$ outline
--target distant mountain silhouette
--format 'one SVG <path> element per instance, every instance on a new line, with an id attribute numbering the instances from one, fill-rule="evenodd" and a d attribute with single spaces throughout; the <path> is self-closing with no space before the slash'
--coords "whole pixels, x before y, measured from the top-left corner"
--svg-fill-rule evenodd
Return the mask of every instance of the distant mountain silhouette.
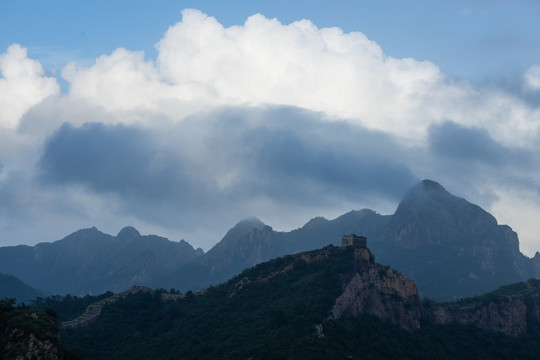
<path id="1" fill-rule="evenodd" d="M 196 250 L 185 241 L 175 242 L 153 235 L 141 236 L 138 231 L 131 227 L 123 228 L 116 237 L 101 232 L 94 227 L 77 231 L 61 240 L 51 243 L 43 243 L 33 246 L 0 247 L 0 272 L 16 276 L 31 286 L 43 289 L 54 294 L 67 294 L 78 295 L 92 293 L 96 294 L 108 291 L 121 291 L 132 286 L 168 272 L 182 264 L 192 261 L 203 253 L 202 249 Z"/>
<path id="2" fill-rule="evenodd" d="M 354 233 L 368 237 L 369 246 L 379 263 L 390 265 L 418 283 L 420 295 L 442 301 L 481 294 L 503 285 L 536 277 L 540 274 L 540 253 L 531 260 L 520 252 L 517 234 L 507 225 L 499 225 L 494 217 L 478 206 L 451 194 L 435 181 L 424 180 L 412 188 L 403 198 L 394 215 L 381 215 L 369 209 L 349 212 L 333 220 L 318 217 L 311 220 L 302 227 L 288 232 L 278 232 L 255 217 L 240 221 L 206 254 L 200 249 L 196 250 L 185 241 L 175 242 L 153 235 L 142 236 L 132 227 L 123 228 L 116 237 L 102 233 L 95 228 L 80 230 L 57 242 L 40 244 L 33 246 L 0 247 L 0 272 L 16 276 L 30 285 L 52 293 L 67 294 L 100 293 L 106 291 L 123 291 L 135 284 L 158 288 L 196 291 L 222 282 L 254 265 L 277 257 L 320 248 L 329 244 L 340 245 L 342 235 Z"/>
<path id="3" fill-rule="evenodd" d="M 203 289 L 227 280 L 241 271 L 254 265 L 274 258 L 303 251 L 318 249 L 330 244 L 340 245 L 343 234 L 359 232 L 369 237 L 376 237 L 383 229 L 391 217 L 378 214 L 371 210 L 352 211 L 333 220 L 329 220 L 319 217 L 311 220 L 301 228 L 288 232 L 277 232 L 256 218 L 250 218 L 241 221 L 226 233 L 224 238 L 205 254 L 197 259 L 197 263 L 187 264 L 170 274 L 144 284 L 151 287 L 174 288 L 182 291 Z"/>
<path id="4" fill-rule="evenodd" d="M 19 279 L 13 276 L 2 274 L 0 274 L 0 299 L 7 298 L 15 298 L 17 302 L 22 303 L 28 303 L 32 300 L 40 296 L 46 296 L 45 292 L 35 289 L 26 284 Z"/>
<path id="5" fill-rule="evenodd" d="M 517 234 L 507 225 L 499 225 L 493 216 L 478 206 L 451 194 L 439 184 L 430 180 L 424 180 L 412 188 L 403 198 L 394 215 L 383 216 L 371 210 L 352 211 L 333 220 L 318 217 L 311 220 L 301 228 L 288 232 L 276 232 L 258 220 L 243 221 L 233 228 L 222 241 L 206 254 L 198 259 L 204 269 L 201 287 L 192 282 L 188 286 L 183 280 L 190 277 L 179 270 L 173 280 L 177 289 L 200 288 L 223 281 L 253 265 L 276 257 L 319 248 L 329 244 L 339 245 L 343 234 L 357 233 L 367 237 L 372 251 L 381 263 L 388 264 L 401 271 L 408 277 L 417 282 L 421 295 L 438 300 L 448 300 L 481 294 L 495 289 L 502 285 L 537 277 L 539 273 L 540 253 L 533 260 L 520 253 Z"/>
<path id="6" fill-rule="evenodd" d="M 438 183 L 428 180 L 424 180 L 409 191 L 404 197 L 378 241 L 381 248 L 377 253 L 379 260 L 400 270 L 407 276 L 416 281 L 422 294 L 437 299 L 450 299 L 480 294 L 494 289 L 502 285 L 524 280 L 537 276 L 532 261 L 519 251 L 519 243 L 517 235 L 509 226 L 499 225 L 493 216 L 476 205 L 449 193 Z"/>

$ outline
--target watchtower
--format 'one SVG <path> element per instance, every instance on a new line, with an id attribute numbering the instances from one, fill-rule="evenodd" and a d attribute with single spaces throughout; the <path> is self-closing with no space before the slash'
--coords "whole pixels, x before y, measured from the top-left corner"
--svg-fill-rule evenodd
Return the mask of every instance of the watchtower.
<path id="1" fill-rule="evenodd" d="M 353 234 L 349 235 L 344 235 L 342 239 L 342 247 L 350 246 L 367 248 L 367 238 L 363 236 L 357 236 L 356 234 Z"/>

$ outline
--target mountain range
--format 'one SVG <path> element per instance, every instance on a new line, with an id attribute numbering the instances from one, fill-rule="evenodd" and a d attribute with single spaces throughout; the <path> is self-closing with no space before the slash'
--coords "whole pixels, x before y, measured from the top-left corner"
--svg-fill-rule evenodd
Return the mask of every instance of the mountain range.
<path id="1" fill-rule="evenodd" d="M 138 286 L 122 293 L 80 298 L 49 298 L 37 302 L 38 309 L 49 309 L 57 313 L 63 329 L 62 338 L 67 348 L 87 359 L 268 359 L 479 359 L 536 359 L 540 350 L 540 280 L 530 280 L 503 287 L 492 293 L 455 302 L 441 303 L 420 299 L 416 283 L 391 267 L 378 264 L 369 249 L 363 246 L 329 246 L 319 249 L 281 257 L 251 267 L 226 282 L 198 292 L 181 293 Z"/>
<path id="2" fill-rule="evenodd" d="M 139 232 L 132 227 L 126 227 L 115 236 L 104 234 L 94 227 L 77 231 L 61 240 L 51 243 L 41 243 L 34 246 L 23 245 L 0 248 L 0 272 L 15 276 L 31 286 L 45 291 L 51 294 L 72 294 L 76 295 L 99 294 L 108 291 L 122 291 L 136 283 L 141 283 L 163 274 L 191 261 L 204 253 L 200 248 L 196 250 L 185 241 L 174 242 L 162 237 L 151 235 L 141 236 Z"/>
<path id="3" fill-rule="evenodd" d="M 31 286 L 51 293 L 80 295 L 123 291 L 134 285 L 143 285 L 153 288 L 174 288 L 181 291 L 200 290 L 227 280 L 249 267 L 274 258 L 323 247 L 329 244 L 340 245 L 342 235 L 353 233 L 367 237 L 370 248 L 379 263 L 392 266 L 417 283 L 420 296 L 440 300 L 451 300 L 481 294 L 503 285 L 538 277 L 540 273 L 540 253 L 531 259 L 520 253 L 517 234 L 507 225 L 499 225 L 493 216 L 478 206 L 451 194 L 435 181 L 424 180 L 409 190 L 393 215 L 381 215 L 370 209 L 349 212 L 333 220 L 316 217 L 300 228 L 287 232 L 275 231 L 255 217 L 240 221 L 211 249 L 205 253 L 184 241 L 174 242 L 155 235 L 142 235 L 132 227 L 126 227 L 115 236 L 107 235 L 94 228 L 80 230 L 56 242 L 28 246 L 0 247 L 0 273 L 15 276 Z"/>

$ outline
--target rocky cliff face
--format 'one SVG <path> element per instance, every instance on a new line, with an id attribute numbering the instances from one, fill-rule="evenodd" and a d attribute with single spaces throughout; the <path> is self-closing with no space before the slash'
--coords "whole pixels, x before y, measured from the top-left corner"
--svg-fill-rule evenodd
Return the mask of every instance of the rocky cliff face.
<path id="1" fill-rule="evenodd" d="M 491 293 L 451 303 L 433 303 L 429 301 L 420 302 L 416 283 L 394 269 L 374 263 L 373 257 L 368 249 L 357 247 L 354 251 L 354 272 L 345 278 L 341 295 L 337 298 L 331 312 L 330 319 L 337 319 L 365 314 L 370 314 L 399 326 L 404 329 L 413 330 L 420 328 L 423 320 L 442 324 L 448 324 L 454 322 L 473 325 L 514 336 L 519 335 L 527 331 L 529 323 L 540 321 L 540 280 L 532 280 L 503 287 Z"/>
<path id="2" fill-rule="evenodd" d="M 467 299 L 451 304 L 431 306 L 424 309 L 427 316 L 437 323 L 444 324 L 455 322 L 466 324 L 473 324 L 480 327 L 500 332 L 513 336 L 526 332 L 530 322 L 538 322 L 540 318 L 540 280 L 530 280 L 525 283 L 520 283 L 505 287 L 491 293 L 479 297 Z"/>
<path id="3" fill-rule="evenodd" d="M 346 282 L 342 293 L 337 299 L 331 311 L 331 318 L 336 319 L 363 314 L 372 314 L 382 319 L 387 320 L 405 329 L 413 330 L 419 328 L 422 314 L 416 284 L 397 271 L 374 263 L 373 258 L 368 249 L 358 247 L 354 252 L 354 273 Z"/>
<path id="4" fill-rule="evenodd" d="M 15 329 L 9 335 L 9 340 L 3 352 L 15 356 L 11 359 L 20 360 L 59 360 L 63 359 L 63 355 L 59 349 L 58 344 L 50 340 L 37 338 L 35 334 L 31 333 L 28 334 L 22 331 Z"/>
<path id="5" fill-rule="evenodd" d="M 55 360 L 64 359 L 64 354 L 60 347 L 60 337 L 58 325 L 55 318 L 51 313 L 45 312 L 40 312 L 21 305 L 15 306 L 13 300 L 9 299 L 0 300 L 0 359 Z"/>

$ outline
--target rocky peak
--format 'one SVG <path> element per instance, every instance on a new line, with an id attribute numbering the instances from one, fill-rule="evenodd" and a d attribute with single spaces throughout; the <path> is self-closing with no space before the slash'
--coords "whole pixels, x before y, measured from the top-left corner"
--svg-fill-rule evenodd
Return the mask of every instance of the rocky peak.
<path id="1" fill-rule="evenodd" d="M 453 195 L 452 195 L 440 184 L 431 180 L 424 180 L 410 189 L 403 198 L 398 207 L 396 214 L 406 211 L 425 209 L 435 209 L 441 206 L 445 202 L 455 200 Z"/>
<path id="2" fill-rule="evenodd" d="M 78 243 L 82 241 L 93 241 L 94 239 L 107 237 L 108 236 L 99 230 L 95 226 L 90 228 L 81 229 L 74 232 L 60 240 L 59 239 L 59 243 Z M 49 246 L 50 243 L 41 243 L 36 246 Z"/>
<path id="3" fill-rule="evenodd" d="M 386 235 L 394 244 L 408 249 L 412 249 L 425 246 L 438 246 L 450 243 L 465 236 L 473 236 L 492 231 L 498 224 L 494 217 L 479 207 L 459 197 L 452 195 L 439 184 L 430 180 L 424 180 L 409 190 L 399 205 L 386 231 Z"/>
<path id="4" fill-rule="evenodd" d="M 141 235 L 138 230 L 131 226 L 126 226 L 117 234 L 116 238 L 120 240 L 130 240 L 135 239 L 140 237 Z"/>
<path id="5" fill-rule="evenodd" d="M 386 263 L 398 269 L 417 283 L 422 295 L 438 300 L 449 300 L 478 294 L 495 289 L 501 285 L 525 280 L 534 275 L 524 255 L 520 253 L 517 235 L 511 228 L 505 225 L 499 225 L 493 216 L 478 206 L 451 194 L 440 185 L 430 180 L 424 180 L 411 189 L 405 196 L 380 237 L 380 243 L 385 245 L 379 258 Z"/>
<path id="6" fill-rule="evenodd" d="M 248 229 L 255 228 L 260 228 L 264 226 L 265 224 L 258 218 L 254 216 L 243 219 L 235 225 L 235 228 L 250 228 Z"/>
<path id="7" fill-rule="evenodd" d="M 231 229 L 227 232 L 223 239 L 207 252 L 208 257 L 212 257 L 217 256 L 223 253 L 227 249 L 237 243 L 240 238 L 245 235 L 249 233 L 254 229 L 263 229 L 266 225 L 256 217 L 249 217 L 239 222 Z"/>
<path id="8" fill-rule="evenodd" d="M 306 223 L 302 228 L 304 230 L 308 230 L 317 229 L 317 228 L 326 224 L 330 221 L 323 217 L 318 216 L 320 217 L 317 217 L 313 218 Z"/>

